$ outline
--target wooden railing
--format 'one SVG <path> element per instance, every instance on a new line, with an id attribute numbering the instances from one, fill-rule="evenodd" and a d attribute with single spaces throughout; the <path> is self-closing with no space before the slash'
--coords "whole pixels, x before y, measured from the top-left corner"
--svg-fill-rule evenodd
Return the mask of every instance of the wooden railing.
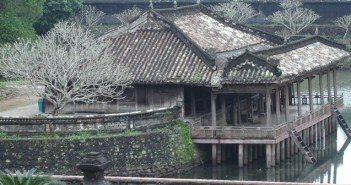
<path id="1" fill-rule="evenodd" d="M 343 106 L 343 96 L 341 96 L 335 100 L 333 104 L 327 104 L 320 106 L 316 109 L 312 111 L 308 112 L 301 116 L 295 118 L 291 121 L 287 122 L 283 122 L 278 125 L 267 127 L 259 127 L 235 126 L 209 126 L 205 123 L 211 122 L 205 120 L 211 120 L 211 115 L 207 114 L 199 117 L 199 119 L 195 119 L 194 123 L 190 129 L 191 137 L 195 139 L 196 138 L 225 138 L 232 139 L 239 138 L 237 139 L 254 138 L 266 139 L 264 138 L 274 139 L 282 135 L 287 133 L 287 131 L 291 129 L 310 122 L 316 121 L 324 116 L 327 116 L 331 114 L 331 109 L 337 107 Z"/>

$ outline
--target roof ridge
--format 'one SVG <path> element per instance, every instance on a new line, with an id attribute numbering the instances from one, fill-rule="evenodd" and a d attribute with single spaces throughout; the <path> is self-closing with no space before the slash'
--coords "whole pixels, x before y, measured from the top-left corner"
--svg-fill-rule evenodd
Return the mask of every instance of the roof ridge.
<path id="1" fill-rule="evenodd" d="M 316 35 L 309 37 L 291 42 L 290 42 L 286 44 L 267 49 L 254 52 L 255 54 L 260 55 L 267 55 L 269 56 L 287 52 L 299 48 L 303 47 L 316 42 L 320 42 L 329 46 L 334 47 L 347 51 L 346 45 L 338 42 L 319 35 Z"/>

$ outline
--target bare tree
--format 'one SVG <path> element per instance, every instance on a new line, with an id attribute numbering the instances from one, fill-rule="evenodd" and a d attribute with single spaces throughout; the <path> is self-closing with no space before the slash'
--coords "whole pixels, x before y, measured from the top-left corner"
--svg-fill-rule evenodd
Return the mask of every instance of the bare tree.
<path id="1" fill-rule="evenodd" d="M 280 25 L 284 27 L 284 31 L 285 36 L 289 36 L 289 38 L 296 35 L 302 31 L 304 29 L 309 26 L 316 20 L 317 20 L 320 16 L 310 9 L 302 8 L 302 2 L 298 0 L 284 0 L 280 3 L 280 8 L 281 6 L 282 10 L 276 12 L 272 15 L 267 18 L 270 21 L 276 24 Z M 286 33 L 289 32 L 289 34 Z"/>
<path id="2" fill-rule="evenodd" d="M 210 7 L 213 11 L 226 18 L 236 23 L 244 23 L 249 19 L 253 17 L 257 14 L 250 4 L 238 1 L 230 1 L 232 2 L 225 3 L 221 3 L 218 5 L 212 6 Z"/>
<path id="3" fill-rule="evenodd" d="M 141 14 L 142 10 L 140 8 L 134 7 L 130 9 L 128 9 L 118 14 L 114 14 L 113 16 L 118 19 L 121 23 L 126 25 L 127 24 L 128 24 L 137 16 Z"/>
<path id="4" fill-rule="evenodd" d="M 335 24 L 340 27 L 344 29 L 345 29 L 344 39 L 345 38 L 347 37 L 347 34 L 351 28 L 351 15 L 346 15 L 342 17 L 338 17 L 335 21 Z"/>
<path id="5" fill-rule="evenodd" d="M 115 63 L 110 40 L 96 40 L 92 34 L 75 23 L 67 22 L 61 22 L 56 25 L 46 36 L 40 37 L 36 42 L 28 39 L 20 40 L 10 45 L 6 45 L 0 49 L 0 54 L 1 70 L 5 77 L 11 79 L 24 79 L 30 82 L 34 92 L 39 96 L 50 102 L 53 106 L 52 115 L 58 115 L 66 104 L 74 102 L 97 103 L 108 102 L 120 98 L 125 89 L 130 85 L 128 70 L 126 67 Z M 38 86 L 45 86 L 44 91 Z"/>
<path id="6" fill-rule="evenodd" d="M 74 21 L 78 23 L 84 27 L 88 27 L 96 26 L 100 24 L 100 20 L 105 16 L 105 13 L 97 9 L 96 7 L 88 5 L 84 5 L 81 11 L 81 12 L 74 17 L 73 20 Z"/>

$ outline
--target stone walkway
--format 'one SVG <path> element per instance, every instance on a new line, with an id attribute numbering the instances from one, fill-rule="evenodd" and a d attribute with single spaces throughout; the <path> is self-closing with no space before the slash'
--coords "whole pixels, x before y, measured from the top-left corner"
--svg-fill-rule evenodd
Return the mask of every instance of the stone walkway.
<path id="1" fill-rule="evenodd" d="M 0 116 L 32 116 L 38 114 L 39 114 L 37 102 L 38 101 L 38 97 L 33 95 L 21 95 L 11 98 L 10 98 L 0 101 Z"/>

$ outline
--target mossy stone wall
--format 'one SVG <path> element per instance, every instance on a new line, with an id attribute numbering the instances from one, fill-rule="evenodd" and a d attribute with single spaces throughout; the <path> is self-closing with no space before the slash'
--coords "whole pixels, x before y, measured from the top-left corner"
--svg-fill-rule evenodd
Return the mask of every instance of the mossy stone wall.
<path id="1" fill-rule="evenodd" d="M 55 139 L 51 138 L 23 139 L 4 139 L 0 141 L 0 170 L 9 169 L 11 170 L 35 168 L 46 173 L 73 175 L 74 174 L 82 174 L 77 170 L 76 165 L 88 152 L 95 151 L 101 152 L 112 163 L 108 169 L 107 174 L 111 175 L 138 176 L 162 176 L 186 170 L 199 163 L 198 156 L 194 143 L 189 142 L 189 135 L 184 134 L 188 128 L 183 125 L 177 124 L 146 133 L 127 133 L 115 135 L 109 135 L 96 137 L 67 139 L 68 138 L 59 138 Z"/>

